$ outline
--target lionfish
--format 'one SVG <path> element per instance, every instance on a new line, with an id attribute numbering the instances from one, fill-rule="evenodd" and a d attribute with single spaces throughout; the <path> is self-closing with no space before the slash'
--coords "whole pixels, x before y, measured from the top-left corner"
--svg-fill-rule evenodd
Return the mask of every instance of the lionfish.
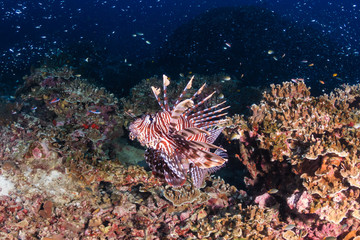
<path id="1" fill-rule="evenodd" d="M 220 122 L 225 120 L 220 117 L 227 115 L 223 112 L 230 106 L 218 108 L 227 101 L 224 101 L 216 105 L 200 110 L 197 109 L 214 95 L 215 91 L 194 105 L 194 100 L 203 90 L 206 84 L 202 85 L 198 91 L 190 98 L 182 101 L 182 99 L 188 89 L 192 87 L 193 76 L 188 83 L 174 104 L 172 108 L 169 105 L 167 95 L 167 86 L 171 83 L 167 76 L 163 75 L 163 103 L 159 96 L 161 91 L 160 88 L 151 87 L 156 99 L 162 110 L 155 114 L 146 115 L 141 118 L 135 120 L 129 127 L 131 140 L 137 139 L 142 145 L 147 147 L 145 154 L 145 159 L 155 176 L 165 179 L 168 184 L 177 187 L 182 186 L 186 181 L 189 174 L 194 185 L 200 189 L 206 174 L 214 172 L 222 166 L 227 160 L 227 156 L 226 151 L 222 148 L 213 144 L 223 129 L 217 126 Z M 215 149 L 214 153 L 209 149 Z"/>

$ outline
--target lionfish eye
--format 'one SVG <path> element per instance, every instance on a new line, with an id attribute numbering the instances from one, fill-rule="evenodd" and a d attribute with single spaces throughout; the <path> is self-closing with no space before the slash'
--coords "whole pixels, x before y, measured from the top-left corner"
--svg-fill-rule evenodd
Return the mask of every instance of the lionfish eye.
<path id="1" fill-rule="evenodd" d="M 153 122 L 153 117 L 151 115 L 149 118 L 150 122 Z"/>

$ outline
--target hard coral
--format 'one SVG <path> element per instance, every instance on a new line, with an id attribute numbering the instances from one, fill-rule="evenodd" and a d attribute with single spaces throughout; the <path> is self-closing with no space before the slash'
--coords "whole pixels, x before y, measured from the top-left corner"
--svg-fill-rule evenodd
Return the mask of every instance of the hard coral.
<path id="1" fill-rule="evenodd" d="M 186 183 L 183 187 L 179 188 L 165 187 L 163 191 L 163 193 L 164 197 L 174 205 L 179 206 L 183 204 L 188 204 L 198 200 L 201 196 L 201 192 L 190 183 Z"/>
<path id="2" fill-rule="evenodd" d="M 286 204 L 279 199 L 286 197 L 288 205 L 283 208 L 296 209 L 297 213 L 305 213 L 311 218 L 315 216 L 317 220 L 324 220 L 332 224 L 344 223 L 346 218 L 352 218 L 350 213 L 358 209 L 359 173 L 359 140 L 360 133 L 358 129 L 360 107 L 357 102 L 360 96 L 360 85 L 350 86 L 346 85 L 341 89 L 336 89 L 329 95 L 323 95 L 319 97 L 311 97 L 309 88 L 301 80 L 295 83 L 289 82 L 278 85 L 271 85 L 271 91 L 264 93 L 263 99 L 258 106 L 254 104 L 251 108 L 253 112 L 245 126 L 230 127 L 230 132 L 240 133 L 239 142 L 240 147 L 238 157 L 248 169 L 251 177 L 246 181 L 249 185 L 253 185 L 263 193 L 264 189 L 278 188 L 277 198 L 282 205 Z M 339 232 L 332 233 L 337 236 Z M 289 237 L 291 232 L 287 232 Z"/>
<path id="3" fill-rule="evenodd" d="M 41 130 L 36 125 L 42 126 L 42 129 L 47 129 L 41 134 L 48 137 L 49 144 L 58 148 L 67 149 L 71 148 L 73 151 L 63 151 L 61 155 L 70 155 L 77 150 L 83 152 L 85 158 L 91 156 L 90 161 L 101 158 L 110 152 L 111 144 L 112 139 L 119 136 L 122 132 L 123 120 L 123 116 L 119 108 L 117 99 L 103 88 L 99 88 L 89 83 L 85 80 L 74 76 L 71 68 L 65 67 L 54 69 L 43 67 L 35 70 L 30 76 L 24 77 L 25 83 L 16 93 L 26 104 L 31 106 L 31 110 L 24 107 L 18 111 L 17 115 L 24 127 L 31 127 L 40 134 Z M 34 148 L 34 154 L 40 154 L 37 148 Z M 117 132 L 120 134 L 113 134 Z"/>

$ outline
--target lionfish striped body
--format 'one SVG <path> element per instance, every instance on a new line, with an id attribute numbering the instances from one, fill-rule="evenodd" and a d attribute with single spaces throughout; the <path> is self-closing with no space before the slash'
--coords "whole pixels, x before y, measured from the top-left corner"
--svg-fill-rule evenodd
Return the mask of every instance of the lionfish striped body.
<path id="1" fill-rule="evenodd" d="M 152 87 L 155 96 L 162 110 L 154 115 L 147 115 L 134 121 L 130 126 L 130 137 L 133 141 L 136 137 L 142 145 L 147 147 L 145 158 L 150 167 L 155 175 L 164 178 L 169 185 L 176 186 L 180 186 L 184 184 L 189 173 L 195 186 L 200 187 L 207 173 L 216 171 L 219 168 L 227 161 L 225 150 L 213 144 L 216 139 L 223 129 L 216 126 L 226 113 L 220 113 L 229 107 L 219 108 L 224 102 L 197 112 L 193 113 L 200 106 L 208 100 L 216 92 L 214 92 L 195 105 L 193 100 L 201 93 L 206 84 L 204 84 L 191 98 L 181 101 L 187 90 L 191 88 L 193 76 L 175 103 L 172 109 L 169 106 L 167 96 L 167 87 L 170 83 L 169 79 L 164 75 L 163 78 L 163 85 L 164 99 L 162 103 L 159 97 L 160 93 L 160 89 Z M 217 149 L 211 153 L 210 149 Z"/>

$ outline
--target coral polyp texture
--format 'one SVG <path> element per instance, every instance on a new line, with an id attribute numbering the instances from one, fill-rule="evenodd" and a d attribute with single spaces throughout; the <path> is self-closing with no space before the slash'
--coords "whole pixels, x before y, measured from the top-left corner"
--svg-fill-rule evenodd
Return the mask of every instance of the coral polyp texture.
<path id="1" fill-rule="evenodd" d="M 186 179 L 181 186 L 173 187 L 151 172 L 133 163 L 143 149 L 138 149 L 117 138 L 123 134 L 122 128 L 128 125 L 129 115 L 136 114 L 124 106 L 120 108 L 115 97 L 104 89 L 98 88 L 76 75 L 68 67 L 53 69 L 42 67 L 24 78 L 24 84 L 17 92 L 16 102 L 2 104 L 7 111 L 0 123 L 0 239 L 221 239 L 358 239 L 360 232 L 358 141 L 359 112 L 359 86 L 345 86 L 328 95 L 313 98 L 304 83 L 285 83 L 272 87 L 270 93 L 265 93 L 260 105 L 252 105 L 253 115 L 246 119 L 238 114 L 219 123 L 224 135 L 238 147 L 235 154 L 248 170 L 247 183 L 248 191 L 240 190 L 218 177 L 206 175 L 201 186 L 195 186 L 190 177 Z M 151 97 L 146 94 L 140 98 L 149 105 Z"/>

